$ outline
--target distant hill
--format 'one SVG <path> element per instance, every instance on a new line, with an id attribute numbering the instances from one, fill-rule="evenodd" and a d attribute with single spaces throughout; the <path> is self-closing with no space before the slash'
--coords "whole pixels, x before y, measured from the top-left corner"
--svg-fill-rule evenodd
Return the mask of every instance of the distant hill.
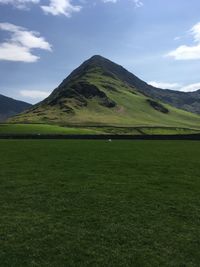
<path id="1" fill-rule="evenodd" d="M 200 90 L 199 90 L 192 92 L 184 92 L 166 89 L 162 89 L 153 87 L 148 85 L 148 91 L 146 86 L 138 88 L 140 92 L 145 93 L 151 97 L 153 98 L 169 104 L 180 109 L 195 113 L 200 114 Z"/>
<path id="2" fill-rule="evenodd" d="M 180 102 L 178 103 L 177 91 L 174 93 L 171 91 L 159 89 L 149 85 L 131 73 L 126 70 L 121 66 L 116 64 L 109 60 L 100 56 L 93 56 L 70 74 L 45 100 L 34 106 L 26 112 L 11 119 L 12 122 L 56 123 L 60 123 L 68 125 L 109 125 L 132 126 L 139 126 L 143 125 L 147 126 L 180 127 L 200 128 L 200 119 L 199 115 L 175 108 L 162 102 L 167 102 L 176 106 L 180 107 Z M 180 93 L 180 97 L 183 94 L 185 98 L 185 93 Z"/>
<path id="3" fill-rule="evenodd" d="M 26 103 L 21 101 L 15 100 L 13 99 L 0 94 L 0 122 L 4 121 L 10 117 L 17 114 L 22 112 L 31 107 L 31 104 Z"/>

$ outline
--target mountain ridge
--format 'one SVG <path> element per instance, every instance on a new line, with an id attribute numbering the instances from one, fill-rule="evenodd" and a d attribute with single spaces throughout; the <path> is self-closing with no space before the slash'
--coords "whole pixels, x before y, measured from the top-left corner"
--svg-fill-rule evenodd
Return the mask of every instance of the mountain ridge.
<path id="1" fill-rule="evenodd" d="M 22 112 L 27 109 L 31 107 L 32 105 L 23 101 L 17 100 L 10 97 L 8 97 L 4 95 L 0 94 L 0 122 L 2 122 L 9 118 L 10 117 Z"/>

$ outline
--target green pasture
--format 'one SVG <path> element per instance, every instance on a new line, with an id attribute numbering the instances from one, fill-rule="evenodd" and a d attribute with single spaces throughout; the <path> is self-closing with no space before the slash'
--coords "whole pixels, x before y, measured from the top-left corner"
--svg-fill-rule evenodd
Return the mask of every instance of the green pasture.
<path id="1" fill-rule="evenodd" d="M 167 267 L 192 267 L 200 265 L 200 196 L 200 142 L 190 141 L 117 141 L 109 142 L 105 141 L 51 140 L 35 141 L 0 140 L 0 266 L 5 267 L 98 267 L 108 266 L 113 267 L 154 267 L 158 266 Z"/>

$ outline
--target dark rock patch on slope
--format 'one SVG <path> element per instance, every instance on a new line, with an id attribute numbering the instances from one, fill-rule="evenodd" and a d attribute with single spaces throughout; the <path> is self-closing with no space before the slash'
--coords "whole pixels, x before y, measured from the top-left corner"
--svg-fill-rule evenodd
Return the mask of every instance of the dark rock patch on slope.
<path id="1" fill-rule="evenodd" d="M 147 99 L 147 101 L 150 105 L 152 107 L 156 110 L 158 111 L 166 114 L 169 113 L 169 110 L 161 104 L 153 100 L 149 99 Z"/>

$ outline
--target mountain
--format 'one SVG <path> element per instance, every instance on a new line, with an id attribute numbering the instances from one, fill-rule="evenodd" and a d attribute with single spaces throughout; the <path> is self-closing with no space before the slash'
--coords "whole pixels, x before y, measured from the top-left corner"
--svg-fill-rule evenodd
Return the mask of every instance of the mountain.
<path id="1" fill-rule="evenodd" d="M 151 97 L 158 100 L 162 101 L 180 109 L 195 113 L 200 114 L 200 90 L 198 90 L 194 92 L 182 92 L 173 90 L 156 88 L 150 86 L 148 91 L 146 91 L 146 88 L 139 88 L 140 92 L 146 93 Z"/>
<path id="2" fill-rule="evenodd" d="M 6 96 L 0 94 L 0 121 L 4 121 L 8 118 L 12 116 L 22 112 L 26 110 L 31 107 L 31 104 L 29 104 L 25 102 L 19 101 Z"/>
<path id="3" fill-rule="evenodd" d="M 149 85 L 120 66 L 107 59 L 100 56 L 93 56 L 76 69 L 54 90 L 50 96 L 27 111 L 11 119 L 12 122 L 56 123 L 60 123 L 68 125 L 107 125 L 130 126 L 139 126 L 143 125 L 148 126 L 179 127 L 200 128 L 200 119 L 199 115 L 178 109 L 162 102 L 170 102 L 169 99 L 161 94 L 161 89 L 157 89 Z M 154 95 L 156 91 L 158 91 L 158 95 Z"/>

